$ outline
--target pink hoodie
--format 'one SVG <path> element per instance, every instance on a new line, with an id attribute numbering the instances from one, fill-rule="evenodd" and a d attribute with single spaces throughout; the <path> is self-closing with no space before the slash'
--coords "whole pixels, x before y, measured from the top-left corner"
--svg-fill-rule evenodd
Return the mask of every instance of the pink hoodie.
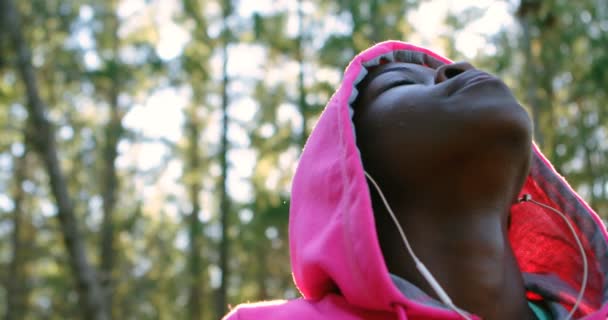
<path id="1" fill-rule="evenodd" d="M 300 299 L 239 305 L 223 319 L 229 320 L 287 320 L 332 319 L 340 320 L 409 319 L 462 319 L 457 313 L 414 288 L 408 292 L 398 289 L 391 278 L 383 259 L 376 233 L 368 186 L 355 140 L 351 105 L 357 94 L 356 85 L 367 73 L 366 68 L 380 63 L 380 57 L 389 61 L 398 61 L 410 51 L 423 52 L 447 64 L 451 61 L 426 49 L 402 42 L 388 41 L 373 46 L 356 56 L 347 68 L 342 83 L 327 105 L 304 149 L 293 181 L 289 228 L 291 262 L 294 280 L 302 295 Z M 581 285 L 583 271 L 581 253 L 567 224 L 557 214 L 527 202 L 512 206 L 509 237 L 525 281 L 529 300 L 544 300 L 555 319 L 563 319 L 574 303 Z M 534 155 L 531 170 L 521 194 L 530 194 L 538 201 L 564 212 L 572 222 L 585 249 L 589 262 L 589 275 L 584 297 L 574 319 L 605 320 L 608 314 L 608 234 L 599 217 L 569 186 L 534 145 Z"/>

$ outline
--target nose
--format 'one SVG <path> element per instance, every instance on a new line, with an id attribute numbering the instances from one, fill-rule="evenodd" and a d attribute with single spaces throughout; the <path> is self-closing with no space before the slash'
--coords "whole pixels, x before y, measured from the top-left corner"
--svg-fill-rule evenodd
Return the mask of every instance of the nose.
<path id="1" fill-rule="evenodd" d="M 450 79 L 466 71 L 474 68 L 470 63 L 466 62 L 455 62 L 457 63 L 447 64 L 443 65 L 436 69 L 435 82 L 437 84 Z"/>

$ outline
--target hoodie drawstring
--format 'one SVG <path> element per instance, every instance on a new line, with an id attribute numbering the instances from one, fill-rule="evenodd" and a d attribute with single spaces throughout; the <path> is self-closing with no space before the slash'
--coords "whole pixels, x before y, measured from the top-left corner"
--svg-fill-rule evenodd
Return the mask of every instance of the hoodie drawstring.
<path id="1" fill-rule="evenodd" d="M 408 319 L 404 309 L 402 305 L 398 304 L 393 304 L 394 309 L 397 314 L 397 320 L 406 320 Z"/>

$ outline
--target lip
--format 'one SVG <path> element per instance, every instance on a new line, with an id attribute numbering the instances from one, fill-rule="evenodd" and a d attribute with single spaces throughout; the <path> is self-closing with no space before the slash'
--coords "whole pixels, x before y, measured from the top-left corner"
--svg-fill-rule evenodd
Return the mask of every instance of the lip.
<path id="1" fill-rule="evenodd" d="M 474 76 L 467 80 L 461 90 L 463 90 L 478 84 L 491 81 L 495 81 L 499 80 L 495 77 L 487 73 L 483 72 Z"/>
<path id="2" fill-rule="evenodd" d="M 501 80 L 490 74 L 476 69 L 472 69 L 474 70 L 469 70 L 447 81 L 452 83 L 448 85 L 449 91 L 448 96 L 450 96 L 459 93 L 477 85 L 489 82 L 501 82 Z"/>
<path id="3" fill-rule="evenodd" d="M 494 79 L 494 77 L 486 73 L 481 73 L 473 77 L 467 81 L 467 85 L 470 85 L 474 83 L 487 80 Z"/>

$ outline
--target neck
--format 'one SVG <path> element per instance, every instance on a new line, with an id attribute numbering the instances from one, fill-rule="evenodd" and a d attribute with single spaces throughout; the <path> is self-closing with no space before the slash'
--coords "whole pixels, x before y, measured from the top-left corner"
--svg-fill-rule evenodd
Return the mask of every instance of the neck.
<path id="1" fill-rule="evenodd" d="M 435 277 L 457 306 L 465 310 L 491 320 L 516 319 L 528 319 L 531 315 L 527 305 L 522 277 L 508 240 L 506 223 L 510 202 L 499 199 L 492 203 L 476 203 L 472 201 L 469 206 L 461 206 L 452 208 L 437 206 L 424 206 L 412 205 L 412 202 L 391 204 L 414 251 Z M 379 229 L 383 230 L 380 241 L 389 271 L 411 282 L 430 295 L 436 297 L 434 292 L 415 267 L 413 260 L 402 245 L 402 241 L 385 207 L 376 205 L 374 209 Z M 378 200 L 374 204 L 382 204 Z"/>

